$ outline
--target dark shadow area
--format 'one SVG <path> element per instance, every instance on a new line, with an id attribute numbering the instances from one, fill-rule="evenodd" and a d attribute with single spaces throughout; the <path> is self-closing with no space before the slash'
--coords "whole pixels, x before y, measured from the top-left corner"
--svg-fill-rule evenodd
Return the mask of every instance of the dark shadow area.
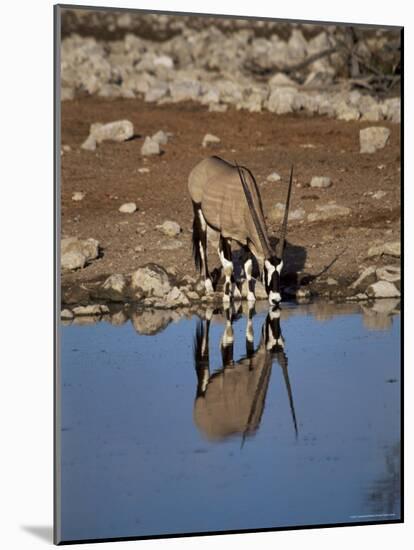
<path id="1" fill-rule="evenodd" d="M 141 134 L 136 133 L 126 140 L 124 141 L 133 141 L 138 140 L 143 138 L 144 136 Z"/>
<path id="2" fill-rule="evenodd" d="M 53 544 L 53 526 L 21 526 L 22 529 L 38 538 L 51 544 Z"/>

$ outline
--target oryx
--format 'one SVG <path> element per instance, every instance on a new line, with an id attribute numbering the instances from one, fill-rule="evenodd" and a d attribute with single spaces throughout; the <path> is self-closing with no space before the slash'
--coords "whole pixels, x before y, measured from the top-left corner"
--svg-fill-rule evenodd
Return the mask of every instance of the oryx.
<path id="1" fill-rule="evenodd" d="M 288 213 L 292 182 L 293 166 L 291 172 L 283 222 L 276 250 L 272 249 L 268 236 L 262 203 L 258 187 L 250 170 L 243 166 L 233 165 L 219 157 L 213 156 L 205 159 L 195 166 L 189 176 L 188 186 L 193 205 L 194 214 L 193 225 L 193 255 L 197 269 L 203 273 L 207 293 L 214 289 L 207 263 L 207 227 L 219 233 L 219 254 L 225 276 L 223 302 L 229 302 L 232 295 L 237 299 L 241 296 L 234 279 L 230 241 L 235 241 L 244 248 L 247 258 L 244 262 L 244 270 L 248 284 L 248 300 L 254 302 L 255 298 L 252 276 L 253 263 L 252 255 L 256 258 L 270 305 L 276 305 L 281 301 L 280 276 L 283 265 L 283 255 L 287 226 Z"/>
<path id="2" fill-rule="evenodd" d="M 229 308 L 225 312 L 226 322 L 220 345 L 223 367 L 211 373 L 209 347 L 209 332 L 212 315 L 206 317 L 206 321 L 199 321 L 196 328 L 194 351 L 194 360 L 197 377 L 197 390 L 193 412 L 195 424 L 207 439 L 217 441 L 239 434 L 242 438 L 242 446 L 247 436 L 254 434 L 259 427 L 264 409 L 266 397 L 273 365 L 276 359 L 281 368 L 287 391 L 295 433 L 297 436 L 297 425 L 292 392 L 288 371 L 288 361 L 285 351 L 285 343 L 280 326 L 280 312 L 278 308 L 270 310 L 265 319 L 259 344 L 255 349 L 251 321 L 253 311 L 250 307 L 246 332 L 246 355 L 237 361 L 233 360 L 233 343 L 232 315 Z"/>

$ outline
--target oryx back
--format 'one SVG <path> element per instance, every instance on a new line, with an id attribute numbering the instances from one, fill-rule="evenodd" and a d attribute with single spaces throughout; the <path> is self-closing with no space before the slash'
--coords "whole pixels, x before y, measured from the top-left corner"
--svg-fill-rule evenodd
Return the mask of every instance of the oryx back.
<path id="1" fill-rule="evenodd" d="M 200 162 L 191 172 L 189 178 L 189 191 L 193 202 L 200 206 L 204 219 L 209 226 L 220 232 L 222 236 L 236 241 L 242 245 L 250 245 L 255 256 L 263 259 L 263 252 L 259 237 L 244 193 L 237 167 L 217 157 L 210 157 Z M 259 218 L 263 233 L 267 235 L 262 203 L 256 182 L 248 169 L 242 168 L 248 186 Z"/>

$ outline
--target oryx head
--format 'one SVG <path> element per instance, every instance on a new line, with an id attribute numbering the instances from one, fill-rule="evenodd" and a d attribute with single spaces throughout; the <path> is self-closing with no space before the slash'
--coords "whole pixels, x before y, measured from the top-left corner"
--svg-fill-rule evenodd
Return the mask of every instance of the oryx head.
<path id="1" fill-rule="evenodd" d="M 268 236 L 263 233 L 256 209 L 242 169 L 237 165 L 239 174 L 252 217 L 265 255 L 262 276 L 262 281 L 268 296 L 269 303 L 276 306 L 281 300 L 280 281 L 281 273 L 283 266 L 283 255 L 287 228 L 288 214 L 293 176 L 293 165 L 291 169 L 290 178 L 283 220 L 279 239 L 275 251 L 271 248 Z"/>

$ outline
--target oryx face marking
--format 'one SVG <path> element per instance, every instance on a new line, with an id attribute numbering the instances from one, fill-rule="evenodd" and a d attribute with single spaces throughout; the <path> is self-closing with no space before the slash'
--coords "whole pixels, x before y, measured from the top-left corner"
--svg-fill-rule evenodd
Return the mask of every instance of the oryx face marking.
<path id="1" fill-rule="evenodd" d="M 281 302 L 280 283 L 280 276 L 283 265 L 283 261 L 275 256 L 265 260 L 263 268 L 263 281 L 270 305 L 276 305 Z"/>
<path id="2" fill-rule="evenodd" d="M 280 311 L 278 307 L 272 309 L 269 313 L 264 326 L 264 334 L 266 345 L 266 349 L 269 351 L 273 351 L 284 348 L 284 340 L 281 333 L 280 326 Z"/>

